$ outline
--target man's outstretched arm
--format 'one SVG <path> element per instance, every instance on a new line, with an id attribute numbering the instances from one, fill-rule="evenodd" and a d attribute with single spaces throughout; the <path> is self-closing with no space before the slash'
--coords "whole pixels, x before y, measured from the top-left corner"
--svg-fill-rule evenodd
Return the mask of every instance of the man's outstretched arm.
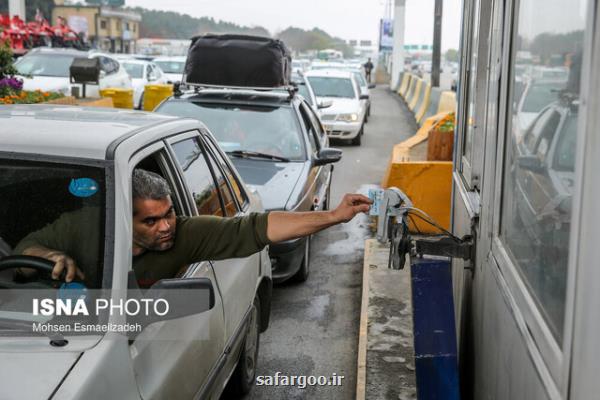
<path id="1" fill-rule="evenodd" d="M 267 235 L 270 242 L 280 242 L 312 234 L 336 224 L 349 221 L 360 212 L 368 212 L 372 202 L 368 197 L 357 194 L 346 194 L 336 209 L 330 211 L 292 212 L 274 211 L 270 212 L 268 218 Z"/>

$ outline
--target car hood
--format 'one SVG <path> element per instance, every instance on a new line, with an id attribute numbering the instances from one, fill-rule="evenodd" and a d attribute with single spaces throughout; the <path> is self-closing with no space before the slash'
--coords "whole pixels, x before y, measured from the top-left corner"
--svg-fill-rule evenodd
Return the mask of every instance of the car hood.
<path id="1" fill-rule="evenodd" d="M 360 111 L 360 103 L 358 99 L 339 98 L 329 97 L 318 97 L 317 100 L 318 102 L 325 101 L 332 101 L 333 104 L 329 107 L 321 110 L 323 115 L 329 114 L 357 113 Z"/>
<path id="2" fill-rule="evenodd" d="M 38 89 L 44 91 L 61 91 L 64 93 L 65 90 L 70 90 L 70 85 L 69 78 L 61 77 L 39 76 L 28 77 L 24 77 L 20 76 L 19 78 L 23 80 L 23 89 L 31 91 Z"/>
<path id="3" fill-rule="evenodd" d="M 77 352 L 55 352 L 49 350 L 45 352 L 1 352 L 0 357 L 0 368 L 3 372 L 0 376 L 0 387 L 4 397 L 9 398 L 38 399 L 48 399 L 77 361 L 81 353 Z"/>
<path id="4" fill-rule="evenodd" d="M 290 162 L 286 163 L 261 160 L 254 160 L 238 158 L 231 158 L 232 162 L 242 177 L 245 183 L 254 186 L 257 190 L 261 198 L 265 210 L 284 209 L 288 200 L 300 177 L 304 164 L 301 162 Z"/>

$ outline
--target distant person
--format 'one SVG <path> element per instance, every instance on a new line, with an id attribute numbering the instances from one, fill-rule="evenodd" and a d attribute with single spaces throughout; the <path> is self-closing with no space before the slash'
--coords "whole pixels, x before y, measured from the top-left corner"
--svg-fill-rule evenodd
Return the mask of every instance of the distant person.
<path id="1" fill-rule="evenodd" d="M 368 58 L 367 62 L 364 64 L 363 65 L 364 68 L 367 81 L 369 84 L 371 81 L 371 73 L 374 67 L 373 63 L 371 62 L 371 58 Z"/>

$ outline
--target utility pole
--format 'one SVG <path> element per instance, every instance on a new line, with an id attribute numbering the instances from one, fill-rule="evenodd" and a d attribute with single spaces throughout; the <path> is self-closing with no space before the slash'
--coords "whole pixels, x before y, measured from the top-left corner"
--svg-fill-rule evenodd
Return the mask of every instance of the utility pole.
<path id="1" fill-rule="evenodd" d="M 439 87 L 440 83 L 440 75 L 441 53 L 441 30 L 442 24 L 443 4 L 443 0 L 435 0 L 434 21 L 433 47 L 432 52 L 432 63 L 431 86 L 434 87 Z"/>

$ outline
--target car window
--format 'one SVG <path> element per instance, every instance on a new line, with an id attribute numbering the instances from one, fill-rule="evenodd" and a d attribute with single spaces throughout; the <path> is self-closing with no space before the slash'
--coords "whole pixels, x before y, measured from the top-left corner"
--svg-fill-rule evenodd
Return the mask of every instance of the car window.
<path id="1" fill-rule="evenodd" d="M 190 138 L 173 144 L 172 148 L 175 154 L 177 160 L 183 172 L 184 178 L 191 193 L 198 212 L 200 215 L 212 215 L 223 216 L 223 212 L 219 195 L 217 188 L 210 170 L 205 158 L 204 152 L 200 146 L 197 138 Z"/>
<path id="2" fill-rule="evenodd" d="M 105 234 L 105 201 L 107 191 L 104 168 L 58 162 L 48 162 L 7 159 L 0 159 L 0 240 L 3 250 L 0 254 L 0 259 L 13 253 L 20 254 L 31 245 L 40 245 L 50 249 L 61 251 L 70 256 L 85 275 L 84 284 L 89 288 L 100 288 L 102 284 L 102 274 L 104 267 L 104 260 Z M 43 285 L 50 285 L 50 278 L 42 274 L 32 276 L 34 281 Z M 8 277 L 0 273 L 0 287 L 13 281 L 13 269 Z"/>
<path id="3" fill-rule="evenodd" d="M 294 110 L 288 106 L 255 106 L 231 104 L 217 104 L 181 101 L 166 101 L 156 110 L 161 113 L 199 119 L 207 126 L 225 152 L 240 150 L 260 152 L 287 158 L 294 161 L 304 159 L 304 149 L 301 139 L 300 127 Z"/>
<path id="4" fill-rule="evenodd" d="M 322 142 L 326 137 L 326 133 L 320 121 L 320 120 L 311 107 L 305 107 L 307 113 L 314 127 L 319 140 L 317 141 Z"/>
<path id="5" fill-rule="evenodd" d="M 30 54 L 22 57 L 16 61 L 14 65 L 20 75 L 44 76 L 59 77 L 70 77 L 70 66 L 74 58 L 72 55 L 50 54 Z"/>
<path id="6" fill-rule="evenodd" d="M 574 172 L 575 168 L 576 143 L 577 141 L 577 114 L 570 114 L 557 134 L 558 136 L 558 141 L 556 150 L 554 167 L 556 170 Z"/>
<path id="7" fill-rule="evenodd" d="M 224 203 L 225 215 L 229 217 L 236 215 L 238 211 L 233 195 L 222 172 L 218 166 L 213 153 L 209 149 L 206 154 L 210 164 L 211 164 L 212 170 Z"/>
<path id="8" fill-rule="evenodd" d="M 142 79 L 143 77 L 143 69 L 144 69 L 142 64 L 134 63 L 123 62 L 122 64 L 127 73 L 129 74 L 131 78 L 136 79 Z"/>
<path id="9" fill-rule="evenodd" d="M 299 108 L 304 124 L 306 128 L 311 148 L 311 153 L 317 152 L 319 148 L 319 139 L 317 138 L 317 134 L 315 130 L 316 129 L 312 121 L 306 108 L 303 104 L 300 104 Z"/>
<path id="10" fill-rule="evenodd" d="M 354 71 L 353 74 L 359 86 L 364 87 L 368 86 L 367 85 L 366 81 L 361 72 L 357 71 Z"/>
<path id="11" fill-rule="evenodd" d="M 352 80 L 349 78 L 327 77 L 307 77 L 308 80 L 314 92 L 317 97 L 327 97 L 350 98 L 357 98 Z"/>
<path id="12" fill-rule="evenodd" d="M 314 105 L 312 97 L 306 84 L 307 83 L 298 83 L 297 88 L 298 86 L 298 94 L 300 94 L 309 104 Z"/>
<path id="13" fill-rule="evenodd" d="M 213 154 L 214 154 L 217 161 L 226 175 L 230 184 L 234 194 L 238 201 L 238 203 L 243 210 L 248 202 L 247 195 L 243 189 L 241 184 L 226 161 L 222 155 L 218 150 L 212 139 L 208 138 L 206 140 L 207 145 L 211 148 Z"/>
<path id="14" fill-rule="evenodd" d="M 540 138 L 546 137 L 547 139 L 553 133 L 560 120 L 560 115 L 555 111 L 550 109 L 544 114 L 538 118 L 525 135 L 525 146 L 530 154 L 535 154 L 539 143 Z"/>

